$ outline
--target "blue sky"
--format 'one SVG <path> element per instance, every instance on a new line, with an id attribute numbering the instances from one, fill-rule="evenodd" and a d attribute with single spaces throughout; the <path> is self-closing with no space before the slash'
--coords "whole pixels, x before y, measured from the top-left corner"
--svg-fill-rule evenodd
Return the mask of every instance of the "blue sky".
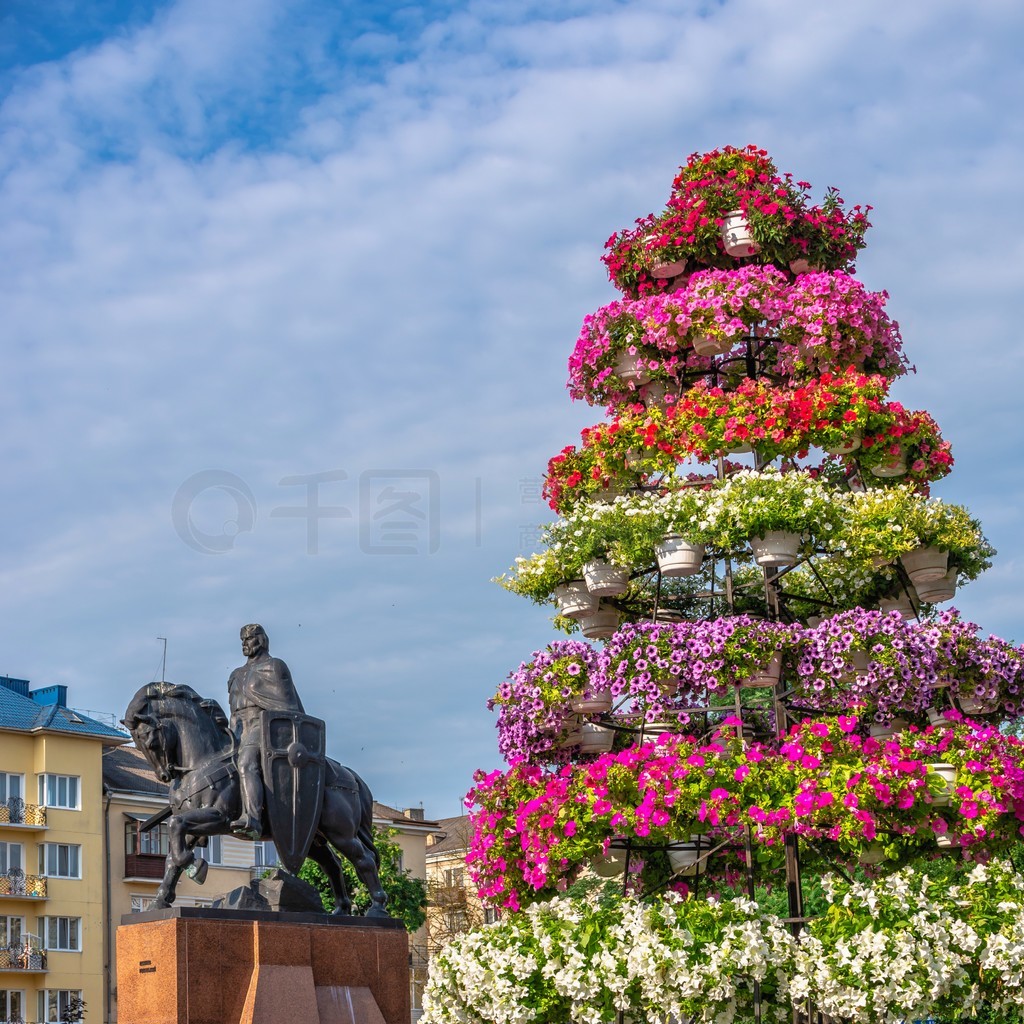
<path id="1" fill-rule="evenodd" d="M 167 676 L 223 700 L 241 624 L 262 621 L 309 708 L 328 719 L 330 752 L 362 773 L 383 802 L 455 815 L 474 769 L 499 763 L 486 699 L 509 670 L 552 637 L 546 614 L 488 582 L 532 546 L 530 527 L 548 516 L 533 498 L 547 459 L 600 415 L 567 399 L 565 363 L 584 315 L 614 297 L 599 259 L 606 237 L 664 203 L 673 172 L 691 151 L 756 142 L 820 194 L 830 185 L 876 209 L 858 274 L 870 288 L 887 290 L 917 375 L 899 382 L 893 397 L 934 414 L 953 445 L 957 469 L 935 492 L 972 508 L 1001 556 L 956 603 L 988 631 L 1021 641 L 1023 543 L 1018 535 L 1024 476 L 1019 444 L 1024 353 L 1015 333 L 1024 268 L 1021 192 L 1024 10 L 1011 0 L 769 4 L 765 0 L 419 4 L 15 2 L 0 5 L 0 302 L 2 314 L 0 672 L 70 686 L 73 705 L 121 713 L 132 692 L 159 672 L 162 636 L 168 638 Z M 333 511 L 308 527 L 308 494 Z"/>

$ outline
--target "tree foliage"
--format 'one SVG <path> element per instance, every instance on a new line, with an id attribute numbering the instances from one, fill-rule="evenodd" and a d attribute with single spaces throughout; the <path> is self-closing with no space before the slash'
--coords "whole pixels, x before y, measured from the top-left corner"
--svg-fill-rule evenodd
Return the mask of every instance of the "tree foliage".
<path id="1" fill-rule="evenodd" d="M 380 857 L 380 877 L 382 885 L 388 896 L 388 911 L 394 917 L 401 920 L 409 932 L 415 931 L 424 924 L 427 888 L 424 880 L 413 877 L 410 871 L 401 866 L 402 849 L 393 838 L 397 830 L 379 828 L 374 826 L 374 841 Z M 354 914 L 362 914 L 371 904 L 369 893 L 359 880 L 351 864 L 339 854 L 346 885 L 351 899 Z M 325 909 L 329 912 L 334 910 L 335 904 L 328 880 L 319 865 L 307 858 L 298 876 L 315 886 L 321 894 Z"/>

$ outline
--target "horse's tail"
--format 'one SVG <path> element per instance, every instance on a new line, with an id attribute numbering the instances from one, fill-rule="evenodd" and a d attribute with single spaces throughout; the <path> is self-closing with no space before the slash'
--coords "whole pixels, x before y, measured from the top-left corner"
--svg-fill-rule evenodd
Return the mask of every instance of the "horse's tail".
<path id="1" fill-rule="evenodd" d="M 372 854 L 376 868 L 380 869 L 380 856 L 375 844 L 373 829 L 373 800 L 371 792 L 364 780 L 358 774 L 353 773 L 357 782 L 360 804 L 360 819 L 357 831 L 357 837 L 360 841 Z"/>

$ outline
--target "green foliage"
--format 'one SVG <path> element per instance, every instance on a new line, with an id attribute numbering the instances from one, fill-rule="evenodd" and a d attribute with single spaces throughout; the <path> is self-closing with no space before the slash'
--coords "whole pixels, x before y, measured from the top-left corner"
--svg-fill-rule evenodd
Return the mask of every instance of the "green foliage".
<path id="1" fill-rule="evenodd" d="M 392 838 L 397 832 L 393 829 L 382 829 L 374 826 L 374 841 L 380 857 L 380 877 L 382 885 L 388 896 L 388 911 L 394 917 L 401 920 L 410 933 L 424 925 L 427 894 L 425 881 L 412 876 L 410 870 L 401 868 L 401 848 Z M 369 894 L 358 878 L 350 863 L 340 855 L 346 886 L 352 901 L 353 913 L 361 914 L 371 905 Z M 313 885 L 319 890 L 325 909 L 329 912 L 334 910 L 335 904 L 328 881 L 320 866 L 308 858 L 299 873 L 299 877 Z"/>

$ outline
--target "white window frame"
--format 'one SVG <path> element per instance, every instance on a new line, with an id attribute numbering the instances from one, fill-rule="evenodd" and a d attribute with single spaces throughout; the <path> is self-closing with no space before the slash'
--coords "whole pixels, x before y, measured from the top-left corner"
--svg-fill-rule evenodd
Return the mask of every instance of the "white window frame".
<path id="1" fill-rule="evenodd" d="M 60 1024 L 61 1016 L 72 996 L 82 997 L 82 990 L 64 989 L 43 989 L 39 991 L 38 1004 L 38 1019 L 41 1024 Z M 56 1017 L 49 1016 L 49 1007 L 51 994 L 55 995 L 56 1011 Z M 64 1006 L 60 1005 L 63 1001 Z"/>
<path id="2" fill-rule="evenodd" d="M 270 840 L 259 841 L 254 843 L 254 867 L 261 868 L 273 868 L 279 866 L 281 862 L 279 854 L 274 843 Z M 268 859 L 269 852 L 273 850 L 273 855 L 272 859 Z"/>
<path id="3" fill-rule="evenodd" d="M 40 843 L 39 848 L 39 872 L 41 876 L 49 878 L 82 879 L 82 865 L 81 848 L 80 844 L 56 843 Z M 62 848 L 68 850 L 67 854 L 69 873 L 65 874 L 59 873 L 60 861 L 60 852 Z M 56 851 L 54 855 L 56 859 L 57 872 L 49 872 L 50 850 Z M 75 851 L 74 856 L 76 873 L 70 873 L 72 857 L 71 851 Z"/>
<path id="4" fill-rule="evenodd" d="M 14 915 L 0 914 L 0 923 L 5 928 L 6 943 L 0 935 L 0 946 L 19 944 L 23 943 L 27 934 L 26 929 L 26 921 L 24 917 L 20 915 Z M 12 936 L 11 922 L 18 922 L 17 931 L 19 937 L 15 940 Z M 0 1020 L 7 1019 L 0 1016 Z"/>
<path id="5" fill-rule="evenodd" d="M 4 998 L 0 1005 L 0 1020 L 8 1020 L 16 1018 L 25 1019 L 27 1010 L 26 1003 L 26 994 L 24 989 L 9 989 L 5 988 L 0 990 L 3 994 Z M 16 1008 L 11 1005 L 11 996 L 17 996 L 19 1005 Z"/>
<path id="6" fill-rule="evenodd" d="M 196 856 L 207 861 L 210 866 L 223 866 L 223 837 L 220 835 L 212 835 L 207 837 L 207 841 L 208 845 L 206 847 L 196 848 L 194 852 Z"/>
<path id="7" fill-rule="evenodd" d="M 4 771 L 0 771 L 0 804 L 5 804 L 10 798 L 19 798 L 24 799 L 25 790 L 24 779 L 24 774 Z M 11 784 L 13 780 L 17 780 L 18 793 L 11 793 L 12 788 Z"/>
<path id="8" fill-rule="evenodd" d="M 43 948 L 49 951 L 70 952 L 82 952 L 82 921 L 81 917 L 59 916 L 47 916 L 42 919 L 41 929 L 43 944 Z M 51 927 L 56 928 L 56 944 L 51 944 Z M 61 922 L 65 923 L 64 932 L 65 944 L 61 946 Z M 74 944 L 70 944 L 73 936 Z"/>
<path id="9" fill-rule="evenodd" d="M 81 777 L 50 773 L 41 773 L 38 777 L 38 787 L 39 805 L 43 807 L 67 810 L 81 810 Z M 71 796 L 72 782 L 74 790 L 74 802 L 71 802 Z M 63 801 L 60 792 L 62 785 L 65 791 Z M 53 785 L 52 803 L 50 789 L 52 779 Z"/>
<path id="10" fill-rule="evenodd" d="M 17 843 L 4 841 L 0 841 L 0 847 L 3 851 L 3 859 L 0 865 L 0 874 L 6 874 L 11 868 L 19 868 L 24 870 L 25 862 L 24 847 L 22 843 Z M 17 858 L 18 863 L 13 863 L 12 850 L 18 850 Z"/>
<path id="11" fill-rule="evenodd" d="M 131 894 L 131 913 L 142 913 L 150 909 L 156 897 L 148 894 Z"/>

